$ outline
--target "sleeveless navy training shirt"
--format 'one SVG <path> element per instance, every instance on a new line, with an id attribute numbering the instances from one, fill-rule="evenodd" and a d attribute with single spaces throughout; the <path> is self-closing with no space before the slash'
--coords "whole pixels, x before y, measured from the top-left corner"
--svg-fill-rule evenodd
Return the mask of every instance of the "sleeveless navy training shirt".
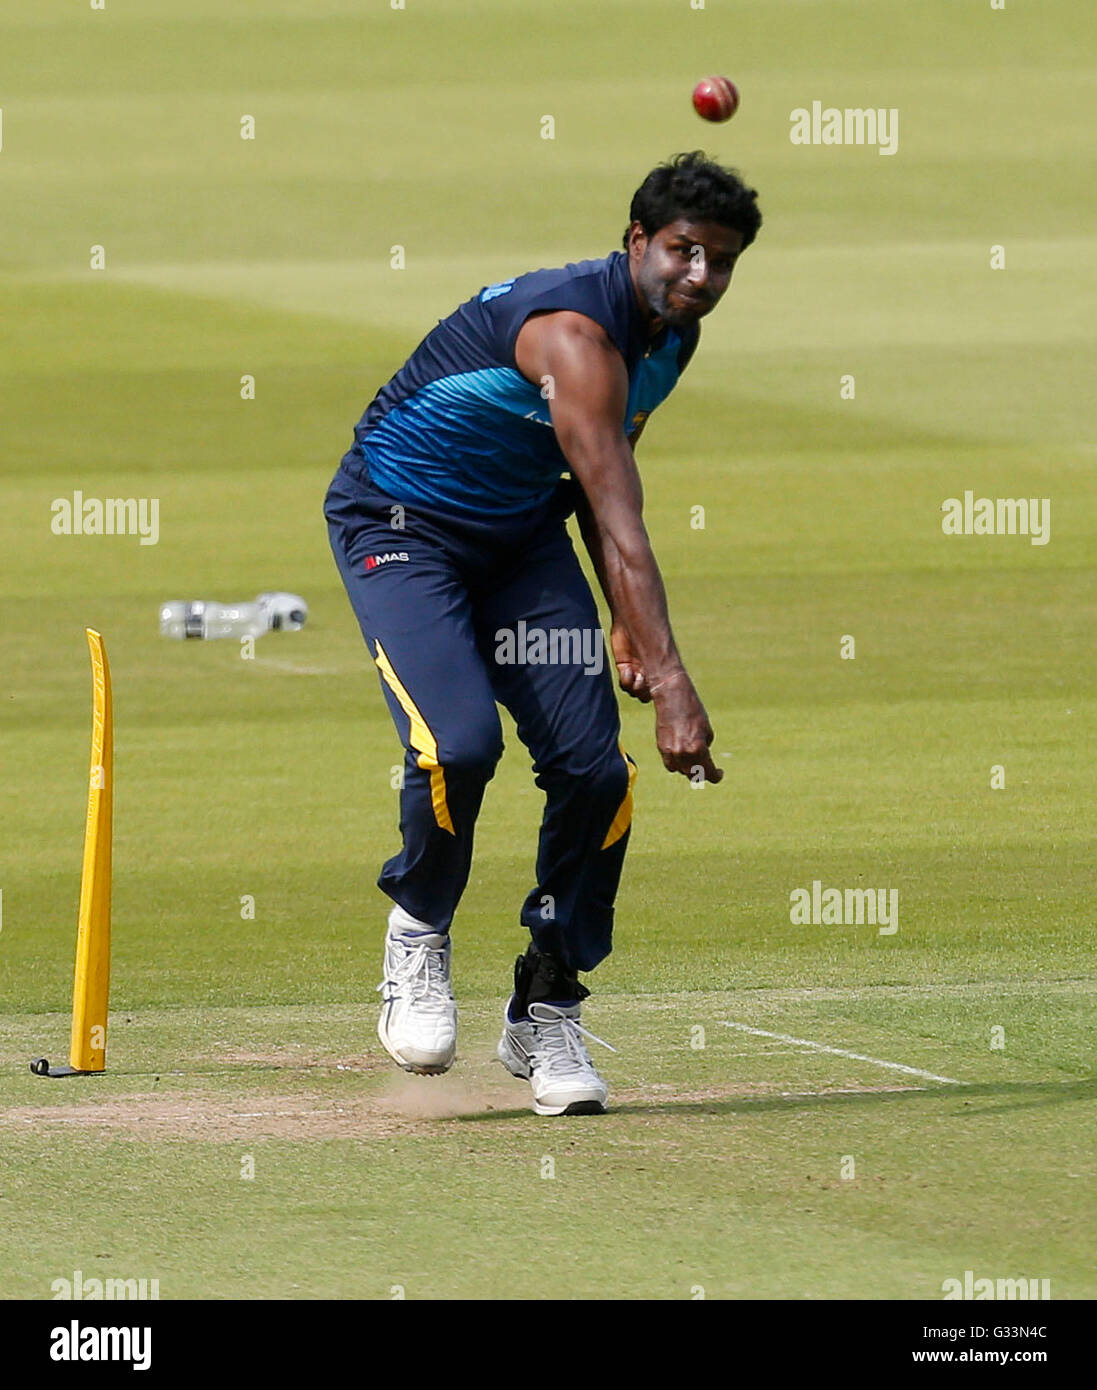
<path id="1" fill-rule="evenodd" d="M 649 338 L 623 251 L 604 258 L 534 271 L 485 288 L 436 325 L 369 405 L 355 429 L 355 441 L 341 463 L 358 478 L 367 473 L 385 493 L 409 504 L 421 503 L 478 517 L 513 515 L 546 501 L 569 465 L 556 440 L 546 398 L 517 370 L 514 353 L 515 338 L 528 315 L 538 310 L 573 310 L 599 322 L 623 356 L 630 382 L 623 430 L 630 433 L 667 397 L 693 354 L 700 336 L 697 324 L 679 331 L 666 325 L 654 339 Z"/>

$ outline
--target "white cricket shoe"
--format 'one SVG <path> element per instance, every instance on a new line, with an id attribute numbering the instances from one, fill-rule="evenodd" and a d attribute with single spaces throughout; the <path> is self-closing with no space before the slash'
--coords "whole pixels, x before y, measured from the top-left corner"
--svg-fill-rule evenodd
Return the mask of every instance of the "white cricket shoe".
<path id="1" fill-rule="evenodd" d="M 503 1034 L 497 1049 L 497 1057 L 513 1075 L 530 1081 L 533 1092 L 533 1111 L 540 1115 L 604 1114 L 608 1093 L 607 1084 L 594 1067 L 581 1038 L 587 1037 L 613 1051 L 617 1050 L 580 1025 L 580 1003 L 564 1006 L 535 1002 L 529 1005 L 529 1018 L 513 1023 L 506 1012 Z"/>
<path id="2" fill-rule="evenodd" d="M 385 939 L 384 980 L 377 988 L 382 994 L 382 1008 L 377 1033 L 383 1046 L 400 1066 L 410 1072 L 432 1075 L 446 1072 L 454 1062 L 456 1047 L 457 1009 L 450 983 L 451 942 L 447 934 L 431 933 L 406 938 L 390 928 Z"/>

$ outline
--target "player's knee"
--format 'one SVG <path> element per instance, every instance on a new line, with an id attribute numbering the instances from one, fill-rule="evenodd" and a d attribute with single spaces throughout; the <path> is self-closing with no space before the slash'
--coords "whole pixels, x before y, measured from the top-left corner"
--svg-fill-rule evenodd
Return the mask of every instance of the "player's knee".
<path id="1" fill-rule="evenodd" d="M 615 743 L 611 748 L 579 750 L 549 775 L 549 780 L 565 781 L 593 800 L 616 806 L 623 800 L 628 791 L 630 779 L 630 766 Z"/>
<path id="2" fill-rule="evenodd" d="M 501 729 L 497 721 L 493 724 L 467 725 L 448 738 L 445 744 L 439 747 L 438 760 L 447 773 L 454 776 L 482 777 L 485 781 L 492 777 L 503 750 Z"/>

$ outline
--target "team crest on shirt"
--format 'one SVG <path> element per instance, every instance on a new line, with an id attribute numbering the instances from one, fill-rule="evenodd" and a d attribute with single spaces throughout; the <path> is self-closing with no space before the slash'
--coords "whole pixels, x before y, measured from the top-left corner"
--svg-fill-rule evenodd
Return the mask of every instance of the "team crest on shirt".
<path id="1" fill-rule="evenodd" d="M 408 562 L 409 558 L 408 553 L 401 551 L 367 556 L 364 565 L 366 571 L 371 571 L 385 564 L 393 562 Z"/>

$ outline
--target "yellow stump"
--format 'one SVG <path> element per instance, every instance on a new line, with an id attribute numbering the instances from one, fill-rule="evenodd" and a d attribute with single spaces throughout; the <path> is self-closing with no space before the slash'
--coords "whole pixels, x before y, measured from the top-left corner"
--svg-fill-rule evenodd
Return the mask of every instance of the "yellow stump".
<path id="1" fill-rule="evenodd" d="M 101 634 L 87 628 L 93 679 L 93 717 L 88 800 L 79 908 L 70 1051 L 70 1066 L 77 1071 L 105 1071 L 105 1059 L 110 963 L 110 923 L 112 872 L 113 742 L 112 696 L 109 666 Z"/>
<path id="2" fill-rule="evenodd" d="M 69 1066 L 52 1068 L 44 1057 L 31 1062 L 31 1071 L 43 1077 L 105 1072 L 110 960 L 110 916 L 112 871 L 113 747 L 112 695 L 109 666 L 101 634 L 89 628 L 86 632 L 91 657 L 93 684 L 93 712 L 88 795 L 78 921 Z"/>

